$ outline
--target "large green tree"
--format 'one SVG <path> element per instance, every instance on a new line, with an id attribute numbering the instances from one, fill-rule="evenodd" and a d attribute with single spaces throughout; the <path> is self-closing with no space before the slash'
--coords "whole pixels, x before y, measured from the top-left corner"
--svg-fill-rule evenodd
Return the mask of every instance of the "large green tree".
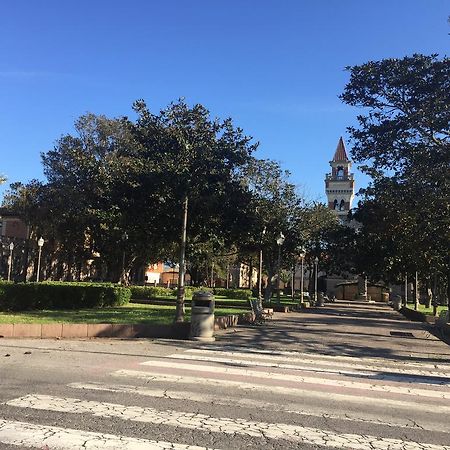
<path id="1" fill-rule="evenodd" d="M 241 183 L 242 171 L 257 146 L 250 137 L 243 134 L 243 130 L 235 126 L 230 118 L 224 120 L 212 119 L 208 110 L 201 104 L 189 106 L 182 98 L 157 114 L 151 113 L 144 101 L 135 102 L 134 109 L 139 115 L 135 130 L 146 159 L 157 170 L 159 182 L 165 187 L 167 208 L 174 212 L 173 228 L 181 230 L 180 234 L 174 231 L 174 237 L 180 235 L 179 277 L 177 301 L 176 321 L 181 322 L 184 317 L 184 285 L 186 242 L 189 242 L 188 257 L 190 252 L 194 255 L 194 247 L 198 249 L 206 242 L 215 251 L 231 244 L 240 233 L 239 224 L 245 204 L 249 198 Z"/>
<path id="2" fill-rule="evenodd" d="M 290 272 L 298 262 L 300 253 L 303 248 L 307 253 L 306 263 L 310 265 L 316 256 L 321 257 L 325 254 L 326 231 L 338 224 L 335 217 L 324 205 L 309 202 L 299 193 L 297 188 L 290 180 L 290 173 L 282 169 L 278 163 L 270 160 L 263 160 L 253 159 L 246 169 L 246 180 L 249 189 L 252 194 L 252 199 L 249 204 L 247 216 L 250 222 L 247 236 L 243 236 L 240 245 L 241 255 L 253 256 L 256 263 L 255 255 L 262 249 L 265 272 L 268 278 L 268 284 L 265 290 L 265 302 L 270 299 L 277 283 L 277 272 L 284 270 Z M 280 248 L 277 240 L 282 233 L 284 240 Z"/>
<path id="3" fill-rule="evenodd" d="M 372 178 L 372 182 L 364 192 L 364 199 L 359 205 L 357 215 L 363 226 L 361 232 L 363 236 L 376 236 L 378 244 L 376 253 L 371 253 L 371 257 L 378 253 L 378 263 L 366 265 L 377 269 L 373 275 L 382 274 L 387 278 L 400 277 L 402 273 L 419 271 L 424 279 L 429 278 L 432 273 L 436 274 L 441 284 L 447 286 L 447 294 L 450 298 L 450 264 L 448 251 L 450 240 L 450 60 L 436 55 L 426 56 L 417 54 L 409 57 L 369 62 L 359 66 L 349 67 L 350 80 L 340 98 L 346 103 L 361 108 L 365 112 L 358 116 L 358 126 L 348 128 L 352 138 L 352 156 Z"/>

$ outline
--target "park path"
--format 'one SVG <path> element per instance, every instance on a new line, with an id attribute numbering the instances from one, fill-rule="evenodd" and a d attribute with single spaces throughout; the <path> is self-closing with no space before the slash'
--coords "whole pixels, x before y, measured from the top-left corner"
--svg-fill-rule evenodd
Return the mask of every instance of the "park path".
<path id="1" fill-rule="evenodd" d="M 450 435 L 447 431 L 450 414 L 450 348 L 432 335 L 423 325 L 409 322 L 384 305 L 339 302 L 318 310 L 278 315 L 268 326 L 239 328 L 220 335 L 215 343 L 205 344 L 158 341 L 140 358 L 129 349 L 129 356 L 116 363 L 109 362 L 103 374 L 95 376 L 93 370 L 85 377 L 76 375 L 57 386 L 37 383 L 19 395 L 3 395 L 0 411 L 0 448 L 91 449 L 286 449 L 294 448 L 379 449 L 450 449 Z M 83 341 L 84 349 L 92 344 Z M 98 352 L 96 359 L 106 358 Z"/>

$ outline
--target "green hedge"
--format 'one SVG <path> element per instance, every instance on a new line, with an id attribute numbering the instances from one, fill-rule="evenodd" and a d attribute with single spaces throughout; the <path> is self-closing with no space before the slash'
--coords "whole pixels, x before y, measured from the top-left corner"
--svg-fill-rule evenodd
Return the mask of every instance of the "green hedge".
<path id="1" fill-rule="evenodd" d="M 137 299 L 145 299 L 170 296 L 174 296 L 174 292 L 173 289 L 163 287 L 153 286 L 130 286 L 129 288 L 131 291 L 131 297 Z"/>
<path id="2" fill-rule="evenodd" d="M 77 309 L 94 308 L 123 305 L 129 302 L 131 295 L 130 289 L 120 286 L 112 284 L 78 283 L 56 282 L 42 282 L 40 283 L 23 283 L 9 284 L 1 283 L 0 290 L 0 310 L 5 311 L 18 311 L 38 309 Z"/>
<path id="3" fill-rule="evenodd" d="M 249 300 L 252 298 L 252 291 L 249 289 L 233 289 L 219 288 L 215 288 L 214 291 L 216 295 L 224 296 L 228 298 L 236 299 Z"/>
<path id="4" fill-rule="evenodd" d="M 185 286 L 185 298 L 188 299 L 192 299 L 193 294 L 198 291 L 209 292 L 213 292 L 213 289 L 211 288 L 205 287 L 201 287 Z M 177 295 L 177 289 L 176 287 L 173 291 L 175 296 Z"/>

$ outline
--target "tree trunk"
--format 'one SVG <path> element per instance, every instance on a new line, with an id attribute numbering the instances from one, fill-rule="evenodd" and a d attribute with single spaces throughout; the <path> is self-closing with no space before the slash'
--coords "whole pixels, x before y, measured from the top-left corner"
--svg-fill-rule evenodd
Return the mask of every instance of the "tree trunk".
<path id="1" fill-rule="evenodd" d="M 273 291 L 273 282 L 272 280 L 276 272 L 272 269 L 268 269 L 268 280 L 267 285 L 265 289 L 264 296 L 264 300 L 266 303 L 270 303 Z"/>
<path id="2" fill-rule="evenodd" d="M 419 287 L 418 274 L 416 270 L 415 275 L 414 292 L 415 306 L 415 310 L 418 310 L 419 308 Z"/>
<path id="3" fill-rule="evenodd" d="M 185 297 L 185 252 L 186 246 L 187 228 L 188 206 L 188 198 L 187 193 L 183 200 L 183 214 L 181 232 L 180 257 L 179 262 L 179 266 L 178 285 L 177 294 L 176 309 L 175 322 L 184 322 L 185 307 L 184 303 Z"/>
<path id="4" fill-rule="evenodd" d="M 425 280 L 425 296 L 426 294 L 425 303 L 425 308 L 431 308 L 432 300 L 432 291 L 430 285 L 430 280 L 431 279 L 427 278 Z"/>
<path id="5" fill-rule="evenodd" d="M 436 272 L 434 275 L 432 291 L 433 315 L 436 316 L 437 314 L 437 277 Z"/>
<path id="6" fill-rule="evenodd" d="M 294 301 L 295 295 L 295 285 L 294 287 L 295 281 L 295 266 L 294 264 L 292 268 L 291 281 L 291 293 L 292 301 Z"/>
<path id="7" fill-rule="evenodd" d="M 447 262 L 448 262 L 447 277 L 447 322 L 450 322 L 450 258 L 448 258 Z"/>

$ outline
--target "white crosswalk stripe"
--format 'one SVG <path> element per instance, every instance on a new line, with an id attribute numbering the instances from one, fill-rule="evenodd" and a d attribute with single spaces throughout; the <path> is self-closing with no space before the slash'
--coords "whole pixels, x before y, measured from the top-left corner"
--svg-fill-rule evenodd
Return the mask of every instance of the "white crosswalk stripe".
<path id="1" fill-rule="evenodd" d="M 450 363 L 443 360 L 433 364 L 429 363 L 409 361 L 405 362 L 386 358 L 360 357 L 347 356 L 297 352 L 293 351 L 274 350 L 255 348 L 232 346 L 215 346 L 210 344 L 206 347 L 201 349 L 188 349 L 185 353 L 194 353 L 198 354 L 211 353 L 216 353 L 225 356 L 229 355 L 237 357 L 244 355 L 250 356 L 254 359 L 262 358 L 266 358 L 276 359 L 281 357 L 284 361 L 287 358 L 292 361 L 296 360 L 298 361 L 313 360 L 318 364 L 319 360 L 322 365 L 325 361 L 329 361 L 333 364 L 340 364 L 349 363 L 349 367 L 365 367 L 374 366 L 380 368 L 378 369 L 393 367 L 409 369 L 422 369 L 431 370 L 440 370 L 445 371 L 450 375 Z"/>
<path id="2" fill-rule="evenodd" d="M 131 407 L 122 405 L 70 398 L 61 398 L 43 395 L 29 395 L 6 402 L 11 406 L 69 413 L 86 414 L 103 417 L 117 417 L 123 420 L 161 424 L 208 432 L 218 432 L 233 435 L 237 434 L 268 439 L 281 439 L 296 442 L 335 448 L 348 449 L 348 448 L 370 450 L 381 448 L 408 450 L 418 449 L 425 450 L 450 450 L 450 446 L 443 446 L 397 439 L 387 439 L 374 436 L 349 433 L 337 433 L 333 431 L 282 423 L 269 423 L 245 420 L 240 418 L 214 417 L 202 414 L 173 411 L 159 411 L 152 408 Z"/>
<path id="3" fill-rule="evenodd" d="M 333 399 L 347 402 L 360 404 L 363 397 L 338 393 L 332 393 L 313 390 L 310 388 L 300 388 L 286 387 L 275 385 L 260 385 L 251 380 L 245 381 L 238 381 L 226 379 L 216 379 L 184 375 L 159 374 L 133 370 L 120 370 L 113 373 L 113 376 L 123 378 L 141 379 L 147 381 L 164 382 L 210 386 L 238 388 L 236 389 L 258 392 L 269 392 L 299 397 L 307 396 L 322 399 Z M 389 406 L 408 410 L 413 409 L 423 409 L 422 403 L 417 403 L 381 397 L 370 397 L 370 403 L 388 407 Z M 442 405 L 433 405 L 433 411 L 446 414 L 450 414 L 450 406 Z"/>
<path id="4" fill-rule="evenodd" d="M 410 428 L 416 425 L 407 420 L 399 420 L 393 417 L 390 422 L 386 422 L 376 417 L 372 414 L 364 414 L 360 412 L 358 415 L 346 413 L 345 416 L 322 411 L 318 412 L 311 411 L 310 406 L 308 411 L 301 409 L 305 407 L 303 404 L 290 401 L 288 405 L 232 396 L 222 398 L 216 395 L 166 389 L 151 389 L 144 387 L 132 385 L 93 383 L 71 383 L 67 386 L 74 389 L 112 392 L 119 393 L 126 393 L 155 398 L 161 398 L 175 400 L 191 401 L 200 403 L 229 406 L 242 408 L 259 409 L 271 411 L 279 411 L 299 415 L 354 422 L 372 423 L 378 425 L 394 426 L 402 428 Z M 422 409 L 423 405 L 411 402 L 396 402 L 393 406 L 402 406 L 406 409 Z M 434 431 L 442 431 L 442 426 L 433 423 L 421 426 L 421 430 Z M 446 413 L 450 414 L 450 407 L 444 407 Z M 389 403 L 384 402 L 382 406 L 389 406 Z M 329 399 L 334 397 L 327 396 Z"/>
<path id="5" fill-rule="evenodd" d="M 234 365 L 239 366 L 271 367 L 276 368 L 340 374 L 345 375 L 354 375 L 363 378 L 368 378 L 372 377 L 376 374 L 378 380 L 409 382 L 414 382 L 423 384 L 442 385 L 450 385 L 450 377 L 443 375 L 439 372 L 424 373 L 420 373 L 410 371 L 402 373 L 393 369 L 385 369 L 385 372 L 380 373 L 380 369 L 375 369 L 375 367 L 366 366 L 365 371 L 357 370 L 348 370 L 340 368 L 341 364 L 333 363 L 333 367 L 321 367 L 311 361 L 307 364 L 293 364 L 290 362 L 281 362 L 265 361 L 217 356 L 184 354 L 174 354 L 168 356 L 168 358 L 192 361 L 199 361 L 214 362 Z M 151 362 L 146 362 L 142 364 L 151 365 Z"/>
<path id="6" fill-rule="evenodd" d="M 429 377 L 441 377 L 448 378 L 448 383 L 450 383 L 450 365 L 442 362 L 438 364 L 425 364 L 409 362 L 398 362 L 369 358 L 323 355 L 307 353 L 300 353 L 279 351 L 257 350 L 243 348 L 241 349 L 224 350 L 198 349 L 188 349 L 183 355 L 177 354 L 171 355 L 171 357 L 180 357 L 189 359 L 195 354 L 194 358 L 200 360 L 204 357 L 210 357 L 231 358 L 237 362 L 248 357 L 254 365 L 258 360 L 263 360 L 272 364 L 289 365 L 296 367 L 300 364 L 306 367 L 312 367 L 316 370 L 324 367 L 331 367 L 336 370 L 349 369 L 353 369 L 349 372 L 359 373 L 355 371 L 370 371 L 395 373 Z"/>
<path id="7" fill-rule="evenodd" d="M 176 369 L 181 369 L 185 371 L 191 371 L 217 373 L 222 374 L 244 376 L 252 378 L 269 380 L 288 381 L 299 383 L 320 384 L 325 386 L 329 386 L 363 390 L 367 391 L 384 392 L 408 395 L 438 398 L 446 399 L 450 399 L 450 390 L 422 389 L 392 385 L 382 384 L 375 381 L 370 382 L 351 381 L 305 376 L 295 375 L 283 373 L 264 371 L 259 371 L 243 368 L 237 368 L 225 366 L 221 367 L 203 364 L 193 364 L 184 362 L 170 361 L 159 361 L 153 360 L 141 363 L 142 365 L 161 368 Z"/>
<path id="8" fill-rule="evenodd" d="M 126 450 L 205 450 L 204 447 L 176 444 L 167 442 L 112 435 L 51 426 L 46 426 L 27 423 L 23 422 L 2 420 L 0 418 L 0 443 L 24 447 L 57 450 L 78 450 L 82 449 L 97 450 L 115 449 Z"/>

